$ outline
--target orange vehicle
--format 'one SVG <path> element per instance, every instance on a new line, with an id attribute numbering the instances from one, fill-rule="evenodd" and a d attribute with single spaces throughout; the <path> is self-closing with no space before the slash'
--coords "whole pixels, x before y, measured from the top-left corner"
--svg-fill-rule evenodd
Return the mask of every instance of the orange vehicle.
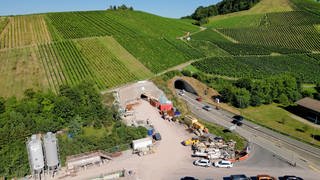
<path id="1" fill-rule="evenodd" d="M 202 101 L 202 98 L 201 97 L 197 97 L 196 100 L 200 102 Z"/>
<path id="2" fill-rule="evenodd" d="M 257 175 L 257 180 L 277 180 L 275 178 L 269 175 Z"/>

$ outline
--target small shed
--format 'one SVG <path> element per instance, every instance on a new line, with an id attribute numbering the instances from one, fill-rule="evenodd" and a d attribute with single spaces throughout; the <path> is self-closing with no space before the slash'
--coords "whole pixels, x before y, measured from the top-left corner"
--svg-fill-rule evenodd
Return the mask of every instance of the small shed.
<path id="1" fill-rule="evenodd" d="M 308 119 L 315 123 L 320 124 L 320 119 L 319 121 L 320 115 L 320 101 L 307 97 L 302 99 L 301 99 L 295 103 L 298 105 L 300 113 L 301 114 Z"/>

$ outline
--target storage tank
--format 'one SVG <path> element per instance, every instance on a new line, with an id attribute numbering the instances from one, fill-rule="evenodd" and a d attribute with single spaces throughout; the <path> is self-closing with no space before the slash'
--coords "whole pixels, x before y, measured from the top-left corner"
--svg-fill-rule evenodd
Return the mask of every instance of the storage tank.
<path id="1" fill-rule="evenodd" d="M 27 143 L 28 154 L 29 156 L 30 167 L 33 173 L 36 171 L 36 172 L 40 172 L 44 167 L 44 159 L 42 146 L 40 137 L 35 136 L 37 135 L 32 135 L 28 142 Z"/>
<path id="2" fill-rule="evenodd" d="M 58 153 L 57 140 L 57 139 L 54 133 L 48 132 L 44 137 L 43 141 L 44 146 L 44 150 L 45 154 L 46 162 L 47 167 L 52 168 L 58 167 L 59 163 Z"/>

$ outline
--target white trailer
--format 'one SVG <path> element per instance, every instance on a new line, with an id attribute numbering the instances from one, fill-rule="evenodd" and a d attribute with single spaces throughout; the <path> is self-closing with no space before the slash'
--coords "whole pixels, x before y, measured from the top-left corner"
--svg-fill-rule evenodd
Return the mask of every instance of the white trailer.
<path id="1" fill-rule="evenodd" d="M 135 140 L 132 141 L 132 146 L 134 151 L 135 151 L 148 148 L 148 147 L 152 146 L 153 142 L 152 144 L 152 140 L 151 137 L 148 137 L 146 138 Z"/>

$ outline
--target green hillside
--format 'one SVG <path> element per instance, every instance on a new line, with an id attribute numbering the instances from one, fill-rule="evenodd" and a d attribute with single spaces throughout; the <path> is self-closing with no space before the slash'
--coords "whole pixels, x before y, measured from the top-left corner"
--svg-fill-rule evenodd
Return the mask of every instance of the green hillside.
<path id="1" fill-rule="evenodd" d="M 202 44 L 202 49 L 219 48 L 233 57 L 223 54 L 219 56 L 212 54 L 209 55 L 213 57 L 202 61 L 193 63 L 198 69 L 207 73 L 233 77 L 262 78 L 283 73 L 290 73 L 303 82 L 313 83 L 320 82 L 318 75 L 320 72 L 320 62 L 318 57 L 320 52 L 320 33 L 319 31 L 320 17 L 317 13 L 320 9 L 319 3 L 311 1 L 287 0 L 274 1 L 268 0 L 263 0 L 250 10 L 212 17 L 207 25 L 207 29 L 192 36 L 190 41 L 195 41 Z"/>
<path id="2" fill-rule="evenodd" d="M 191 47 L 177 38 L 183 36 L 188 32 L 197 32 L 199 28 L 186 21 L 166 18 L 138 11 L 120 10 L 110 10 L 106 11 L 68 12 L 6 17 L 0 17 L 0 51 L 1 57 L 7 57 L 0 60 L 5 66 L 0 67 L 5 70 L 0 72 L 0 80 L 4 86 L 15 90 L 0 90 L 0 96 L 8 97 L 12 95 L 20 97 L 26 89 L 31 88 L 39 90 L 50 89 L 56 92 L 61 84 L 75 85 L 85 80 L 93 81 L 102 90 L 118 86 L 129 82 L 146 79 L 157 73 L 184 62 L 202 57 L 203 53 L 197 51 L 193 52 Z M 29 72 L 33 80 L 23 80 L 28 77 L 20 76 L 22 70 L 28 68 L 31 62 L 38 65 Z"/>
<path id="3" fill-rule="evenodd" d="M 212 17 L 204 30 L 192 24 L 192 20 L 182 19 L 184 20 L 165 18 L 139 11 L 123 10 L 114 10 L 98 11 L 53 13 L 34 15 L 0 17 L 0 55 L 2 64 L 0 74 L 0 81 L 3 85 L 12 90 L 0 90 L 0 96 L 8 97 L 12 95 L 20 97 L 26 89 L 31 88 L 38 90 L 45 90 L 50 89 L 56 92 L 61 84 L 75 85 L 85 80 L 89 80 L 95 83 L 101 91 L 130 82 L 146 79 L 169 68 L 188 61 L 206 57 L 247 56 L 266 56 L 298 54 L 320 53 L 320 30 L 319 5 L 311 1 L 287 0 L 262 0 L 249 10 Z M 183 37 L 191 31 L 191 41 L 186 41 Z M 304 76 L 308 76 L 308 72 L 303 72 Z M 25 69 L 30 69 L 27 73 Z"/>

